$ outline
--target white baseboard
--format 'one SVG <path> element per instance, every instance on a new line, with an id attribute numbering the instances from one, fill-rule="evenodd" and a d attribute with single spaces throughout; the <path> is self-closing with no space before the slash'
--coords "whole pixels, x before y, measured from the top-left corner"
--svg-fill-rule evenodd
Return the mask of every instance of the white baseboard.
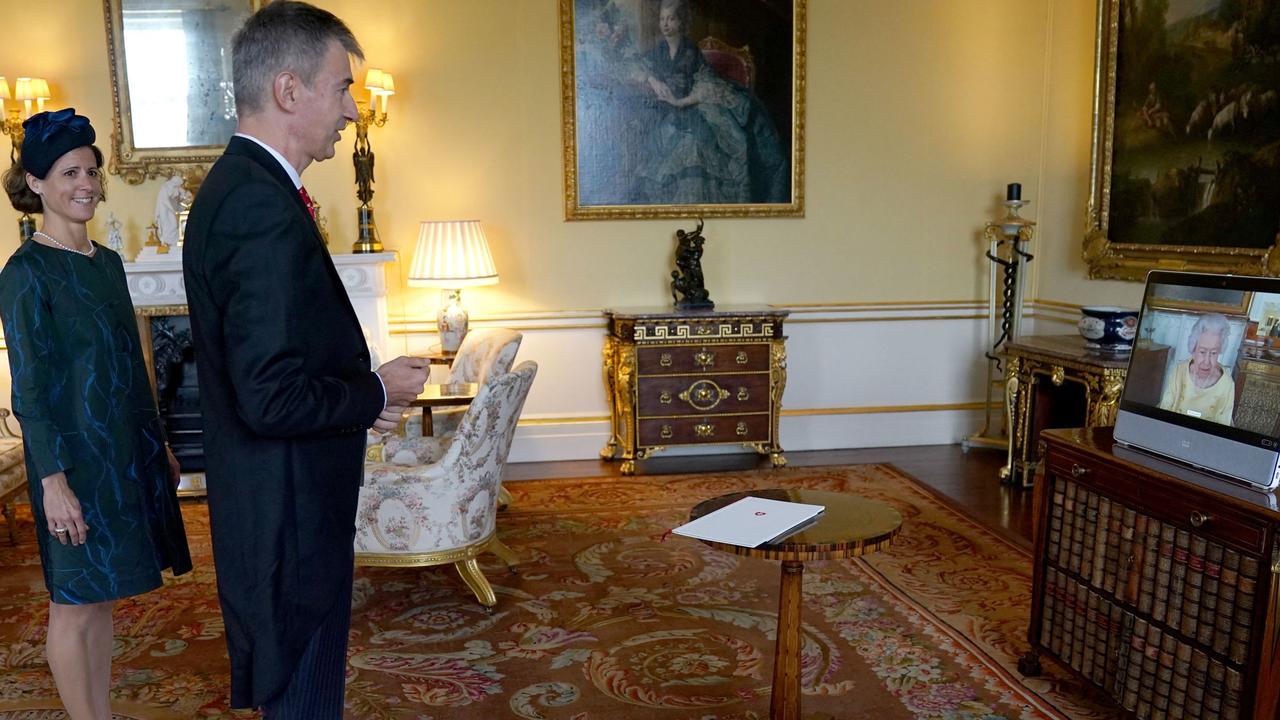
<path id="1" fill-rule="evenodd" d="M 784 416 L 780 421 L 781 445 L 785 451 L 797 451 L 958 443 L 965 437 L 981 430 L 984 417 L 981 410 L 938 410 L 924 411 Z M 596 459 L 608 438 L 608 423 L 604 421 L 555 424 L 542 419 L 538 424 L 518 428 L 508 462 L 527 462 Z M 670 448 L 661 456 L 683 456 L 742 452 L 741 446 L 729 445 Z"/>

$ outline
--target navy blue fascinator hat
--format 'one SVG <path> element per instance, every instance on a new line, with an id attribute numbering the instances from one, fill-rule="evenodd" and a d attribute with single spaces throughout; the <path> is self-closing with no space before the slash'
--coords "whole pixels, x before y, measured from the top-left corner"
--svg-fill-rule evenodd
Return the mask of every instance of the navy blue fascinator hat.
<path id="1" fill-rule="evenodd" d="M 96 139 L 96 134 L 88 118 L 76 114 L 74 107 L 55 111 L 45 111 L 33 115 L 23 122 L 24 136 L 21 151 L 21 163 L 23 168 L 37 178 L 44 179 L 57 159 L 74 149 L 85 146 L 92 146 Z"/>

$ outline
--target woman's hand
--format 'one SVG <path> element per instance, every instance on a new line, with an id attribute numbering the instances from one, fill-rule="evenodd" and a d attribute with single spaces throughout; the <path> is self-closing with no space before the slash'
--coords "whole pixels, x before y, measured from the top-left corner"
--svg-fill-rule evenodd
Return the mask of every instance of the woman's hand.
<path id="1" fill-rule="evenodd" d="M 46 518 L 48 531 L 62 544 L 83 545 L 89 528 L 84 521 L 78 500 L 69 486 L 65 473 L 58 472 L 42 478 L 44 514 Z"/>
<path id="2" fill-rule="evenodd" d="M 658 100 L 672 104 L 675 102 L 673 94 L 667 84 L 650 74 L 647 78 L 647 82 L 649 86 L 654 93 Z"/>
<path id="3" fill-rule="evenodd" d="M 180 485 L 181 479 L 181 468 L 179 462 L 173 453 L 170 447 L 166 444 L 165 449 L 171 476 L 175 489 Z"/>

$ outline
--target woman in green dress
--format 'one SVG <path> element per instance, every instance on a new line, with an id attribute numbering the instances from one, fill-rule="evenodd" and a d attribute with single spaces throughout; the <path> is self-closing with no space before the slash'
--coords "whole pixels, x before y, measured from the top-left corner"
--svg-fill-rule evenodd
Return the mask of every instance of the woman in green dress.
<path id="1" fill-rule="evenodd" d="M 109 698 L 113 601 L 160 588 L 162 568 L 181 575 L 192 567 L 176 494 L 178 464 L 165 442 L 148 378 L 120 255 L 88 239 L 87 226 L 103 196 L 101 151 L 93 145 L 95 132 L 87 119 L 67 109 L 35 114 L 26 121 L 20 160 L 4 174 L 3 186 L 16 210 L 44 215 L 40 230 L 14 253 L 0 273 L 0 308 L 11 368 L 13 408 L 23 430 L 28 485 L 45 581 L 51 596 L 46 653 L 59 693 L 71 719 L 110 718 Z"/>

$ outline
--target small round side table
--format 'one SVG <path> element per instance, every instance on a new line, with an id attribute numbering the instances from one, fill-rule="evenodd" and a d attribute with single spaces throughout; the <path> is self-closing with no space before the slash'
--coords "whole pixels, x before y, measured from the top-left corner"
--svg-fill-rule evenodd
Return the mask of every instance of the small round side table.
<path id="1" fill-rule="evenodd" d="M 727 494 L 701 502 L 691 510 L 690 521 L 748 496 L 825 506 L 825 511 L 815 522 L 790 535 L 769 541 L 753 548 L 713 541 L 701 540 L 713 548 L 743 556 L 782 561 L 778 617 L 770 714 L 771 720 L 799 720 L 801 707 L 800 678 L 800 623 L 802 607 L 802 580 L 805 561 L 847 558 L 872 553 L 888 547 L 901 528 L 902 518 L 899 512 L 885 503 L 843 493 L 801 489 L 770 489 Z"/>

